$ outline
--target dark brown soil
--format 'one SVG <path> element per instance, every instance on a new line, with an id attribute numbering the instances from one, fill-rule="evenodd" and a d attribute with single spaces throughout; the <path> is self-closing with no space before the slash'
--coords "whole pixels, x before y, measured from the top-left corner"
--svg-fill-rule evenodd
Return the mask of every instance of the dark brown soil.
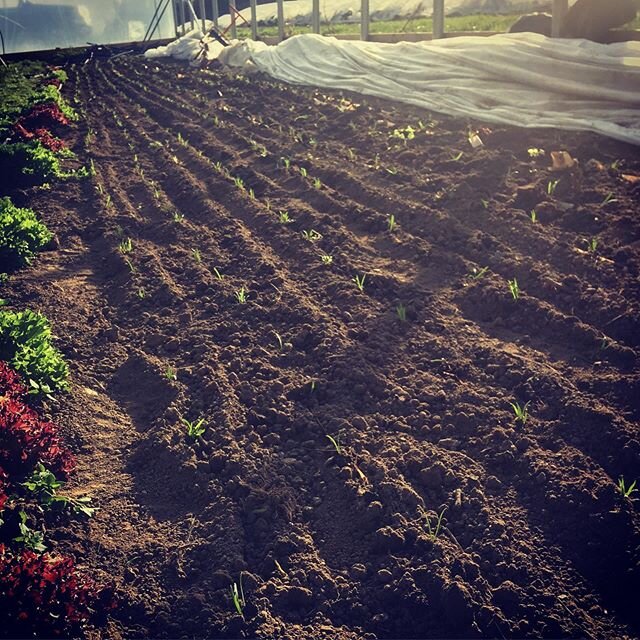
<path id="1" fill-rule="evenodd" d="M 66 90 L 79 99 L 83 117 L 75 149 L 82 160 L 95 162 L 95 179 L 16 194 L 18 202 L 36 208 L 57 235 L 60 246 L 11 279 L 3 294 L 16 306 L 41 309 L 50 319 L 73 372 L 73 391 L 50 411 L 72 440 L 79 458 L 78 491 L 91 494 L 101 510 L 91 519 L 59 532 L 54 548 L 72 553 L 97 576 L 114 581 L 123 599 L 105 634 L 109 637 L 183 637 L 339 640 L 362 638 L 554 637 L 620 638 L 639 636 L 640 520 L 637 503 L 620 495 L 616 482 L 640 479 L 640 376 L 640 242 L 638 149 L 588 134 L 492 127 L 357 96 L 284 85 L 273 80 L 123 58 L 76 67 Z M 244 619 L 234 612 L 229 588 L 242 576 L 246 600 Z M 551 172 L 550 152 L 566 150 L 579 163 L 571 169 Z M 206 433 L 199 441 L 188 438 L 182 419 L 205 419 Z M 526 423 L 516 422 L 510 402 L 529 406 Z M 479 131 L 485 147 L 472 150 L 468 131 Z M 516 277 L 522 295 L 514 301 L 507 283 Z M 434 540 L 437 517 L 444 508 L 443 526 Z M 395 310 L 400 303 L 407 309 L 404 323 Z M 530 157 L 529 148 L 545 149 L 544 156 Z M 366 273 L 363 293 L 353 280 Z M 326 436 L 339 437 L 339 454 Z M 132 252 L 118 249 L 130 237 Z M 246 303 L 235 297 L 244 286 Z"/>

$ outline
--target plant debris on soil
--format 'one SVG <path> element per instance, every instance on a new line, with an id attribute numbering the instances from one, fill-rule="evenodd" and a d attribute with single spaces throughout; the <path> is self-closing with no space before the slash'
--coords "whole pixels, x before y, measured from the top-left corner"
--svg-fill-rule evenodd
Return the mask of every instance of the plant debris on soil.
<path id="1" fill-rule="evenodd" d="M 71 392 L 47 406 L 70 443 L 78 464 L 73 487 L 99 508 L 91 519 L 77 519 L 57 529 L 51 547 L 118 591 L 118 607 L 98 634 L 107 637 L 180 637 L 353 640 L 363 638 L 542 637 L 630 638 L 640 636 L 640 521 L 635 492 L 621 491 L 640 476 L 640 379 L 637 362 L 640 345 L 640 156 L 634 147 L 591 134 L 485 125 L 354 94 L 287 85 L 268 78 L 122 57 L 69 68 L 64 92 L 80 116 L 68 145 L 95 174 L 89 179 L 21 189 L 2 185 L 17 206 L 35 209 L 56 238 L 47 251 L 2 286 L 9 308 L 28 306 L 45 314 L 70 367 Z"/>

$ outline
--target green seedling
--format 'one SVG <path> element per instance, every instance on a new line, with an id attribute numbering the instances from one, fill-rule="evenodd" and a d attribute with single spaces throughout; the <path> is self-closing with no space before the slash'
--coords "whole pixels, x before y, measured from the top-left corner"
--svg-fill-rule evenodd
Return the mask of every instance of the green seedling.
<path id="1" fill-rule="evenodd" d="M 614 203 L 618 201 L 614 196 L 613 192 L 609 192 L 602 202 L 601 205 L 602 206 L 606 205 L 610 203 Z"/>
<path id="2" fill-rule="evenodd" d="M 133 250 L 133 244 L 131 239 L 130 238 L 126 238 L 126 239 L 120 242 L 118 246 L 120 253 L 124 255 L 131 253 Z"/>
<path id="3" fill-rule="evenodd" d="M 481 203 L 484 209 L 487 210 L 489 207 L 489 201 L 486 199 L 481 199 Z"/>
<path id="4" fill-rule="evenodd" d="M 308 176 L 308 172 L 306 168 L 304 167 L 300 167 L 299 170 L 300 175 L 304 178 L 307 178 Z"/>
<path id="5" fill-rule="evenodd" d="M 397 316 L 401 322 L 406 322 L 407 317 L 406 314 L 406 307 L 401 303 L 397 305 L 396 310 Z"/>
<path id="6" fill-rule="evenodd" d="M 313 179 L 313 187 L 318 190 L 321 188 L 322 184 L 320 179 L 316 177 L 316 178 Z"/>
<path id="7" fill-rule="evenodd" d="M 206 429 L 204 418 L 201 418 L 196 421 L 190 421 L 184 418 L 180 418 L 183 425 L 187 427 L 187 436 L 196 439 L 202 436 Z"/>
<path id="8" fill-rule="evenodd" d="M 177 372 L 176 368 L 170 365 L 168 365 L 165 370 L 164 373 L 164 377 L 168 380 L 172 381 L 176 381 L 177 379 Z"/>
<path id="9" fill-rule="evenodd" d="M 532 209 L 530 212 L 530 218 L 533 223 L 535 223 L 538 221 L 537 214 L 535 209 Z"/>
<path id="10" fill-rule="evenodd" d="M 513 280 L 509 280 L 508 283 L 509 289 L 512 296 L 514 300 L 518 300 L 520 296 L 520 291 L 518 283 L 516 278 L 513 278 Z"/>
<path id="11" fill-rule="evenodd" d="M 528 155 L 532 158 L 536 158 L 544 155 L 545 153 L 546 152 L 542 149 L 538 148 L 529 148 L 528 151 Z"/>
<path id="12" fill-rule="evenodd" d="M 285 170 L 288 171 L 290 168 L 291 162 L 289 158 L 285 157 L 281 157 L 281 161 Z"/>
<path id="13" fill-rule="evenodd" d="M 279 211 L 278 212 L 278 218 L 280 223 L 283 224 L 288 224 L 294 221 L 291 217 L 290 219 L 289 213 L 285 210 L 281 210 Z"/>
<path id="14" fill-rule="evenodd" d="M 547 189 L 547 193 L 549 196 L 553 196 L 560 181 L 561 180 L 557 179 L 555 180 L 551 180 L 548 182 Z"/>
<path id="15" fill-rule="evenodd" d="M 54 474 L 41 463 L 38 463 L 35 468 L 32 474 L 22 485 L 29 491 L 33 493 L 38 501 L 43 507 L 50 508 L 56 505 L 71 507 L 75 512 L 83 514 L 90 517 L 94 514 L 96 509 L 87 505 L 92 499 L 88 497 L 74 498 L 57 494 L 59 489 L 64 486 L 64 482 L 57 480 Z"/>
<path id="16" fill-rule="evenodd" d="M 330 441 L 334 448 L 337 454 L 342 455 L 342 448 L 340 444 L 340 435 L 338 434 L 334 436 L 327 434 L 326 437 Z M 314 387 L 315 389 L 315 384 L 312 382 L 312 391 Z"/>
<path id="17" fill-rule="evenodd" d="M 322 234 L 313 229 L 309 230 L 303 230 L 302 235 L 304 239 L 312 243 L 322 239 Z"/>
<path id="18" fill-rule="evenodd" d="M 135 267 L 132 262 L 129 258 L 125 258 L 124 260 L 130 272 L 131 273 L 135 273 L 136 270 Z"/>
<path id="19" fill-rule="evenodd" d="M 488 270 L 488 266 L 486 266 L 479 269 L 478 270 L 475 266 L 472 270 L 468 275 L 468 279 L 469 278 L 473 280 L 477 280 L 481 278 L 485 275 Z"/>
<path id="20" fill-rule="evenodd" d="M 27 523 L 27 514 L 23 511 L 19 511 L 19 517 L 20 521 L 18 524 L 20 535 L 12 539 L 16 542 L 22 543 L 26 549 L 39 553 L 45 552 L 46 548 L 44 544 L 44 535 L 40 532 L 34 530 L 29 527 Z"/>
<path id="21" fill-rule="evenodd" d="M 588 242 L 588 250 L 590 253 L 595 254 L 598 246 L 598 240 L 595 238 L 591 238 Z"/>
<path id="22" fill-rule="evenodd" d="M 622 496 L 626 498 L 630 498 L 633 493 L 638 491 L 637 490 L 636 486 L 637 480 L 636 480 L 627 488 L 624 479 L 625 478 L 621 476 L 618 481 L 618 489 Z"/>
<path id="23" fill-rule="evenodd" d="M 395 216 L 394 214 L 391 214 L 388 216 L 387 223 L 388 232 L 393 233 L 397 225 L 396 221 Z"/>
<path id="24" fill-rule="evenodd" d="M 144 288 L 139 288 L 136 292 L 136 296 L 141 300 L 146 298 L 146 290 L 145 292 Z"/>
<path id="25" fill-rule="evenodd" d="M 279 348 L 282 351 L 284 347 L 284 344 L 281 335 L 277 332 L 274 331 L 274 333 L 278 342 Z"/>
<path id="26" fill-rule="evenodd" d="M 454 155 L 453 155 L 451 159 L 456 162 L 460 160 L 463 156 L 463 152 L 461 150 L 460 152 Z"/>
<path id="27" fill-rule="evenodd" d="M 178 223 L 178 224 L 183 222 L 185 217 L 184 215 L 177 211 L 173 211 L 172 218 L 173 222 Z"/>
<path id="28" fill-rule="evenodd" d="M 240 189 L 242 191 L 246 190 L 245 189 L 244 181 L 239 177 L 234 177 L 233 181 L 236 188 Z"/>
<path id="29" fill-rule="evenodd" d="M 325 254 L 321 254 L 321 260 L 324 265 L 331 265 L 333 261 L 333 257 L 331 255 Z"/>
<path id="30" fill-rule="evenodd" d="M 213 270 L 218 280 L 222 281 L 224 277 L 224 276 L 218 268 L 219 267 L 214 267 Z"/>
<path id="31" fill-rule="evenodd" d="M 255 193 L 253 188 L 249 188 L 248 193 L 249 199 L 253 201 L 257 200 L 256 199 Z"/>
<path id="32" fill-rule="evenodd" d="M 428 534 L 428 538 L 432 541 L 436 540 L 441 530 L 443 517 L 447 507 L 445 506 L 440 513 L 437 518 L 435 523 L 435 527 L 432 527 L 431 520 L 428 515 L 425 514 L 425 517 Z"/>
<path id="33" fill-rule="evenodd" d="M 235 291 L 234 294 L 238 302 L 242 304 L 246 303 L 247 299 L 247 292 L 245 288 L 246 287 L 241 287 L 241 288 Z"/>
<path id="34" fill-rule="evenodd" d="M 200 264 L 202 260 L 201 252 L 200 252 L 199 248 L 192 248 L 191 252 L 196 263 Z"/>
<path id="35" fill-rule="evenodd" d="M 526 423 L 529 415 L 528 412 L 528 407 L 531 401 L 529 401 L 522 406 L 518 402 L 510 403 L 513 410 L 515 416 L 515 420 L 521 422 L 522 426 Z"/>
<path id="36" fill-rule="evenodd" d="M 246 603 L 242 585 L 242 572 L 239 579 L 239 584 L 234 582 L 230 588 L 232 600 L 235 608 L 238 614 L 244 618 L 243 610 L 246 605 Z"/>
<path id="37" fill-rule="evenodd" d="M 364 291 L 364 287 L 366 276 L 366 274 L 360 275 L 356 274 L 353 279 L 359 291 L 362 292 Z"/>

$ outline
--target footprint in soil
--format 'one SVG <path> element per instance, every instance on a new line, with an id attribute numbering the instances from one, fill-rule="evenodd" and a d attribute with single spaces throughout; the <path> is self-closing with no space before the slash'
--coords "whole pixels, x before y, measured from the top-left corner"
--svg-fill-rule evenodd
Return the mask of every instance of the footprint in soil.
<path id="1" fill-rule="evenodd" d="M 109 386 L 109 392 L 114 398 L 126 411 L 139 431 L 146 431 L 154 418 L 161 414 L 171 403 L 177 395 L 178 391 L 171 385 L 169 381 L 163 378 L 157 368 L 143 356 L 138 354 L 132 354 L 119 368 L 115 373 Z"/>

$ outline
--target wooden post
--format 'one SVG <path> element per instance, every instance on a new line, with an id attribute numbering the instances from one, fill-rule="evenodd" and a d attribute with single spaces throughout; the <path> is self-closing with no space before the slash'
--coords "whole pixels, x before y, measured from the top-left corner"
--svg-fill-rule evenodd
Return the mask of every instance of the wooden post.
<path id="1" fill-rule="evenodd" d="M 285 32 L 284 28 L 285 26 L 284 15 L 284 11 L 283 0 L 277 0 L 277 7 L 278 29 L 278 38 L 279 42 L 283 41 L 285 36 Z"/>
<path id="2" fill-rule="evenodd" d="M 251 14 L 251 29 L 252 37 L 253 41 L 258 39 L 257 20 L 257 0 L 250 0 Z"/>
<path id="3" fill-rule="evenodd" d="M 203 34 L 206 33 L 206 13 L 205 0 L 199 0 L 199 7 L 201 15 L 202 29 Z"/>
<path id="4" fill-rule="evenodd" d="M 433 39 L 438 39 L 443 38 L 445 33 L 444 22 L 445 13 L 444 8 L 444 0 L 433 0 L 433 12 L 432 16 L 433 26 Z"/>
<path id="5" fill-rule="evenodd" d="M 230 34 L 232 39 L 237 39 L 236 16 L 237 18 L 236 9 L 236 5 L 235 0 L 229 0 L 229 13 L 231 20 L 231 25 Z"/>
<path id="6" fill-rule="evenodd" d="M 218 29 L 219 13 L 218 0 L 212 0 L 213 20 L 215 28 Z"/>
<path id="7" fill-rule="evenodd" d="M 369 0 L 361 0 L 361 40 L 366 42 L 369 38 L 369 27 L 370 23 L 369 8 Z"/>
<path id="8" fill-rule="evenodd" d="M 320 34 L 320 4 L 319 0 L 312 0 L 312 33 L 316 34 Z"/>
<path id="9" fill-rule="evenodd" d="M 568 0 L 553 0 L 552 11 L 552 37 L 559 37 L 568 9 Z"/>

